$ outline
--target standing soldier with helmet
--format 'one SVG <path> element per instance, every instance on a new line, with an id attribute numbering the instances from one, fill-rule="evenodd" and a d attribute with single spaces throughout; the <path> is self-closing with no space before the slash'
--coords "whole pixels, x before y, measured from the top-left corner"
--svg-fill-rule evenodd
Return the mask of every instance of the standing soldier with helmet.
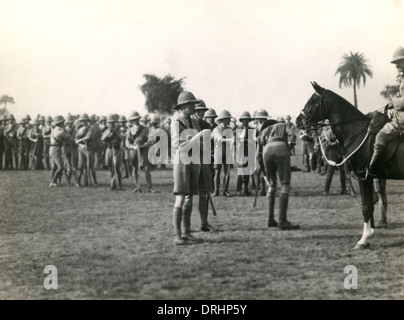
<path id="1" fill-rule="evenodd" d="M 213 178 L 212 173 L 213 169 L 213 162 L 208 163 L 204 163 L 204 153 L 208 152 L 211 148 L 211 141 L 209 141 L 210 146 L 205 146 L 203 141 L 201 144 L 201 168 L 199 186 L 199 196 L 198 209 L 200 214 L 201 226 L 201 231 L 208 232 L 213 230 L 212 226 L 209 225 L 208 220 L 208 204 L 209 198 L 208 198 L 213 191 Z M 195 113 L 191 115 L 191 119 L 199 124 L 202 131 L 207 129 L 211 131 L 212 129 L 211 125 L 203 119 L 205 114 L 208 109 L 204 101 L 200 99 L 195 108 Z"/>
<path id="2" fill-rule="evenodd" d="M 94 159 L 94 169 L 99 168 L 99 164 L 101 160 L 99 157 L 100 152 L 99 151 L 101 147 L 102 143 L 101 142 L 101 134 L 102 136 L 101 130 L 97 122 L 97 118 L 95 114 L 92 114 L 90 118 L 91 124 L 90 124 L 93 135 L 94 147 L 93 145 Z"/>
<path id="3" fill-rule="evenodd" d="M 76 169 L 74 166 L 74 154 L 76 151 L 75 140 L 74 142 L 76 132 L 73 125 L 74 119 L 72 115 L 68 115 L 65 124 L 64 131 L 69 135 L 69 139 L 66 140 L 63 145 L 62 151 L 64 162 L 64 167 L 66 179 L 69 186 L 72 186 L 71 178 L 73 174 L 76 178 Z"/>
<path id="4" fill-rule="evenodd" d="M 211 126 L 211 130 L 215 129 L 217 127 L 217 123 L 215 121 L 216 118 L 218 117 L 214 109 L 212 107 L 205 112 L 204 118 L 209 125 Z M 211 138 L 211 169 L 212 183 L 212 187 L 214 186 L 213 183 L 214 178 L 215 174 L 214 165 L 214 140 L 212 135 Z"/>
<path id="5" fill-rule="evenodd" d="M 129 154 L 129 149 L 126 147 L 125 142 L 128 129 L 126 125 L 127 121 L 125 116 L 121 115 L 118 120 L 119 126 L 118 124 L 118 129 L 120 137 L 122 154 L 122 162 L 125 174 L 123 178 L 124 179 L 125 179 L 129 178 L 130 172 L 130 168 L 129 161 L 130 163 Z"/>
<path id="6" fill-rule="evenodd" d="M 189 143 L 194 143 L 193 138 L 196 132 L 202 131 L 198 122 L 191 118 L 195 110 L 195 104 L 199 102 L 191 92 L 185 91 L 178 96 L 177 104 L 173 109 L 179 111 L 179 117 L 171 123 L 172 146 L 174 152 L 173 171 L 174 185 L 173 192 L 175 195 L 175 201 L 173 211 L 173 224 L 175 235 L 174 244 L 181 245 L 193 240 L 191 233 L 191 216 L 193 204 L 193 195 L 199 194 L 199 183 L 201 183 L 201 165 L 192 161 L 189 163 L 184 163 L 181 158 L 189 158 L 189 153 L 192 152 L 189 148 Z M 199 157 L 198 162 L 201 162 Z"/>
<path id="7" fill-rule="evenodd" d="M 22 170 L 28 170 L 29 162 L 29 152 L 30 152 L 29 148 L 30 144 L 29 145 L 28 130 L 26 122 L 26 121 L 23 117 L 20 122 L 20 126 L 17 131 L 17 137 L 19 144 L 19 160 L 20 158 L 19 165 L 20 165 L 19 169 Z"/>
<path id="8" fill-rule="evenodd" d="M 249 142 L 248 135 L 248 130 L 253 128 L 248 126 L 252 119 L 250 113 L 247 111 L 243 111 L 239 119 L 242 124 L 242 130 L 239 134 L 237 141 L 243 144 L 243 155 L 239 154 L 236 154 L 237 163 L 239 168 L 244 168 L 248 167 L 248 162 L 242 165 L 241 156 L 248 157 L 248 146 Z M 236 191 L 236 196 L 249 196 L 252 194 L 249 190 L 249 181 L 250 175 L 242 175 L 238 174 L 237 178 Z M 238 152 L 242 149 L 238 146 L 237 150 Z M 243 194 L 241 191 L 244 184 L 244 189 Z"/>
<path id="9" fill-rule="evenodd" d="M 43 156 L 45 164 L 45 169 L 50 170 L 51 169 L 49 156 L 50 142 L 50 138 L 52 130 L 52 117 L 48 116 L 47 116 L 44 122 L 44 125 L 42 129 L 43 143 L 44 144 L 43 151 Z"/>
<path id="10" fill-rule="evenodd" d="M 101 143 L 100 145 L 99 152 L 99 157 L 98 155 L 99 161 L 99 169 L 105 169 L 106 167 L 105 159 L 106 148 L 105 144 Z M 107 121 L 107 117 L 105 116 L 101 116 L 99 122 L 99 127 L 101 132 L 101 136 L 108 127 L 106 121 Z"/>
<path id="11" fill-rule="evenodd" d="M 3 170 L 4 149 L 5 138 L 4 133 L 5 127 L 5 123 L 7 118 L 6 114 L 5 116 L 4 114 L 0 120 L 0 170 Z"/>
<path id="12" fill-rule="evenodd" d="M 140 124 L 140 116 L 138 112 L 134 111 L 131 114 L 129 118 L 130 128 L 127 133 L 125 144 L 130 151 L 130 160 L 132 167 L 133 165 L 135 188 L 134 186 L 133 192 L 141 192 L 139 181 L 140 167 L 141 158 L 145 156 L 147 161 L 148 153 L 148 147 L 147 149 L 149 131 L 148 128 Z M 148 188 L 148 192 L 154 192 L 151 185 L 151 180 L 150 169 L 147 162 L 144 163 L 144 167 Z"/>
<path id="13" fill-rule="evenodd" d="M 85 176 L 84 185 L 89 187 L 92 185 L 91 178 L 93 179 L 93 184 L 97 185 L 96 173 L 94 167 L 94 142 L 93 133 L 92 129 L 90 125 L 90 120 L 89 116 L 85 112 L 80 116 L 79 120 L 82 124 L 78 130 L 76 134 L 75 141 L 78 145 L 78 167 L 79 173 L 77 178 L 77 182 L 76 186 L 79 187 L 81 186 L 81 179 L 84 170 Z"/>
<path id="14" fill-rule="evenodd" d="M 53 123 L 54 127 L 51 134 L 50 141 L 50 147 L 49 151 L 50 157 L 52 161 L 52 177 L 50 187 L 57 187 L 57 181 L 60 180 L 63 173 L 64 164 L 62 152 L 62 148 L 64 143 L 70 139 L 70 135 L 64 131 L 64 124 L 65 120 L 63 116 L 57 115 L 54 119 Z"/>
<path id="15" fill-rule="evenodd" d="M 122 188 L 121 165 L 122 154 L 121 145 L 121 138 L 120 129 L 116 126 L 117 120 L 113 115 L 109 115 L 107 119 L 107 129 L 103 131 L 102 135 L 101 140 L 106 146 L 106 163 L 109 168 L 110 172 L 111 181 L 110 190 L 121 190 Z"/>
<path id="16" fill-rule="evenodd" d="M 229 126 L 231 115 L 229 111 L 223 110 L 218 117 L 218 121 L 219 125 L 212 131 L 212 135 L 214 140 L 215 149 L 214 147 L 214 167 L 215 171 L 214 184 L 214 192 L 213 196 L 219 196 L 220 178 L 221 170 L 222 166 L 224 175 L 223 182 L 224 188 L 223 192 L 223 196 L 231 197 L 228 191 L 228 189 L 230 178 L 230 163 L 234 161 L 232 150 L 233 152 L 234 138 L 233 132 Z M 226 150 L 228 145 L 230 150 Z"/>
<path id="17" fill-rule="evenodd" d="M 40 170 L 44 169 L 42 161 L 44 145 L 43 137 L 42 132 L 39 127 L 41 122 L 37 119 L 35 119 L 29 132 L 28 136 L 31 143 L 30 142 L 31 147 L 30 152 L 31 170 Z"/>
<path id="18" fill-rule="evenodd" d="M 297 129 L 295 125 L 291 122 L 291 116 L 289 115 L 287 115 L 285 119 L 286 119 L 286 127 L 288 138 L 288 145 L 291 155 L 295 155 L 295 150 L 296 140 L 297 134 L 296 136 Z"/>
<path id="19" fill-rule="evenodd" d="M 259 149 L 260 147 L 258 143 L 258 137 L 260 136 L 262 129 L 261 129 L 265 121 L 267 121 L 269 118 L 268 112 L 264 109 L 262 108 L 258 110 L 257 110 L 253 118 L 255 120 L 256 126 L 256 132 L 255 136 L 257 141 L 256 148 L 256 152 L 257 156 L 260 152 Z M 257 160 L 256 177 L 256 185 L 257 183 L 256 188 L 261 188 L 261 192 L 260 193 L 261 197 L 266 195 L 266 182 L 264 177 L 266 176 L 265 169 L 262 162 L 258 161 Z M 258 159 L 261 160 L 263 159 Z"/>
<path id="20" fill-rule="evenodd" d="M 11 115 L 7 118 L 8 122 L 5 127 L 5 153 L 6 159 L 5 165 L 6 169 L 10 169 L 12 170 L 14 168 L 18 169 L 18 144 L 16 136 L 17 129 L 17 125 L 15 123 L 15 119 L 13 115 Z"/>

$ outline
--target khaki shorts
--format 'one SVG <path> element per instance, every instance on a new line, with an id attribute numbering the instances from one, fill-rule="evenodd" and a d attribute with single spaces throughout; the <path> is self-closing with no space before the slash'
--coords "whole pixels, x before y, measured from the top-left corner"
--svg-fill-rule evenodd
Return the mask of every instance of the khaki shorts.
<path id="1" fill-rule="evenodd" d="M 179 164 L 173 164 L 173 169 L 174 187 L 173 193 L 178 194 L 195 195 L 199 193 L 199 183 L 201 171 L 201 164 L 184 164 L 180 162 Z"/>

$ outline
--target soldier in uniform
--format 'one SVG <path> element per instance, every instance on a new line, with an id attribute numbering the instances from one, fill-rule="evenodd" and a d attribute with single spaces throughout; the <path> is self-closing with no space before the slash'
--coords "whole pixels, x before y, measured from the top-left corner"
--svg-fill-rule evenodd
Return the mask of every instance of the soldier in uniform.
<path id="1" fill-rule="evenodd" d="M 43 156 L 44 142 L 42 132 L 39 128 L 40 123 L 38 119 L 35 119 L 29 132 L 29 138 L 31 147 L 30 152 L 31 170 L 42 170 L 43 168 L 42 158 Z"/>
<path id="2" fill-rule="evenodd" d="M 289 199 L 291 175 L 290 160 L 290 152 L 287 143 L 287 133 L 285 123 L 276 123 L 267 127 L 260 132 L 258 139 L 259 146 L 262 151 L 258 153 L 259 162 L 262 162 L 265 168 L 265 174 L 270 184 L 267 195 L 268 209 L 268 227 L 277 227 L 282 230 L 294 230 L 299 229 L 299 226 L 291 224 L 287 219 L 287 211 Z M 281 192 L 279 198 L 279 224 L 274 220 L 275 196 L 277 189 L 277 182 L 278 176 L 281 184 Z"/>
<path id="3" fill-rule="evenodd" d="M 74 165 L 74 154 L 77 150 L 75 144 L 75 140 L 74 142 L 76 132 L 73 125 L 74 119 L 72 115 L 68 115 L 65 124 L 64 131 L 69 135 L 69 139 L 64 142 L 62 150 L 63 157 L 64 163 L 64 170 L 68 185 L 72 186 L 71 178 L 73 174 L 76 178 L 76 171 Z"/>
<path id="4" fill-rule="evenodd" d="M 246 157 L 248 156 L 248 130 L 253 128 L 248 126 L 252 119 L 250 113 L 247 111 L 243 111 L 239 119 L 242 124 L 242 129 L 243 129 L 238 138 L 239 143 L 242 143 L 244 147 L 244 152 L 243 156 Z M 236 189 L 236 196 L 250 196 L 251 194 L 249 187 L 249 183 L 250 175 L 244 175 L 238 174 L 237 178 Z M 242 164 L 240 159 L 241 155 L 237 154 L 237 162 L 239 168 L 245 168 L 248 166 L 248 162 L 244 164 Z M 240 147 L 236 150 L 241 150 Z M 244 186 L 245 189 L 241 188 Z M 243 190 L 243 194 L 241 191 Z"/>
<path id="5" fill-rule="evenodd" d="M 179 110 L 179 116 L 171 125 L 172 147 L 174 152 L 173 171 L 175 201 L 173 211 L 173 223 L 175 235 L 174 244 L 181 245 L 193 240 L 191 233 L 191 216 L 193 204 L 193 195 L 199 194 L 199 184 L 201 181 L 201 165 L 192 161 L 186 164 L 180 159 L 183 157 L 187 158 L 190 152 L 188 143 L 195 143 L 192 139 L 196 133 L 202 131 L 198 122 L 191 118 L 195 110 L 195 104 L 199 102 L 191 92 L 185 91 L 179 95 L 177 103 L 173 110 Z M 199 157 L 198 162 L 201 162 Z"/>
<path id="6" fill-rule="evenodd" d="M 4 132 L 5 128 L 5 124 L 7 117 L 6 115 L 3 115 L 0 122 L 0 170 L 3 170 L 4 149 L 4 142 L 5 144 L 4 138 L 5 140 Z"/>
<path id="7" fill-rule="evenodd" d="M 105 158 L 106 160 L 105 152 L 106 154 L 106 147 L 104 143 L 101 143 L 100 145 L 98 159 L 99 157 L 99 169 L 105 169 L 106 167 Z M 101 116 L 99 120 L 99 127 L 101 131 L 101 137 L 104 132 L 108 128 L 106 123 L 107 119 L 107 117 L 105 116 Z"/>
<path id="8" fill-rule="evenodd" d="M 202 141 L 201 146 L 201 169 L 199 185 L 199 197 L 198 208 L 200 216 L 201 224 L 201 231 L 206 232 L 212 231 L 213 229 L 208 222 L 208 197 L 213 191 L 213 184 L 212 171 L 213 163 L 204 163 L 203 156 L 206 152 L 210 153 L 211 145 L 205 146 Z M 191 117 L 192 121 L 197 122 L 202 130 L 209 129 L 207 130 L 212 130 L 211 125 L 203 119 L 205 114 L 208 109 L 204 101 L 200 99 L 195 108 L 195 113 Z"/>
<path id="9" fill-rule="evenodd" d="M 398 77 L 400 80 L 399 93 L 399 97 L 394 99 L 392 102 L 392 106 L 394 111 L 394 115 L 392 121 L 385 124 L 383 128 L 377 133 L 374 146 L 374 152 L 370 162 L 368 171 L 365 178 L 366 180 L 371 181 L 376 177 L 380 161 L 383 155 L 385 147 L 391 140 L 399 139 L 403 137 L 404 131 L 404 47 L 400 47 L 395 50 L 391 63 L 395 64 L 398 71 Z"/>
<path id="10" fill-rule="evenodd" d="M 256 146 L 256 154 L 260 153 L 259 152 L 259 149 L 258 138 L 261 133 L 261 129 L 263 124 L 269 117 L 268 113 L 265 109 L 261 108 L 261 109 L 257 110 L 253 116 L 253 120 L 255 121 L 255 128 L 256 130 L 255 135 L 257 143 Z M 266 182 L 264 178 L 265 174 L 265 169 L 262 162 L 257 162 L 256 175 L 257 179 L 256 186 L 256 188 L 258 188 L 257 184 L 259 183 L 261 189 L 260 193 L 261 197 L 266 195 Z M 259 179 L 261 180 L 259 182 L 258 179 Z M 255 189 L 254 186 L 253 189 Z"/>
<path id="11" fill-rule="evenodd" d="M 48 116 L 47 116 L 44 122 L 44 125 L 42 129 L 43 143 L 44 143 L 43 152 L 43 156 L 45 164 L 45 168 L 48 170 L 52 169 L 51 168 L 50 163 L 49 153 L 50 145 L 50 138 L 52 130 L 52 117 Z"/>
<path id="12" fill-rule="evenodd" d="M 57 187 L 57 181 L 60 180 L 63 173 L 64 165 L 63 157 L 62 152 L 62 148 L 64 143 L 69 141 L 71 137 L 68 133 L 65 132 L 64 127 L 65 120 L 63 116 L 57 115 L 54 119 L 53 123 L 54 127 L 51 134 L 50 141 L 50 148 L 49 150 L 50 158 L 52 161 L 52 177 L 50 187 Z"/>
<path id="13" fill-rule="evenodd" d="M 28 135 L 28 127 L 26 123 L 26 121 L 23 117 L 20 122 L 20 126 L 17 131 L 17 137 L 19 144 L 19 157 L 20 161 L 19 162 L 20 165 L 19 169 L 22 170 L 28 170 L 29 164 L 29 157 L 30 147 Z"/>
<path id="14" fill-rule="evenodd" d="M 214 109 L 210 108 L 205 113 L 204 118 L 210 125 L 212 129 L 212 130 L 216 128 L 217 127 L 217 123 L 215 121 L 216 118 L 218 117 Z"/>
<path id="15" fill-rule="evenodd" d="M 93 133 L 93 138 L 94 144 L 93 148 L 94 156 L 94 170 L 100 167 L 100 163 L 101 159 L 99 158 L 101 145 L 102 145 L 101 141 L 101 137 L 102 135 L 101 130 L 97 122 L 97 116 L 93 113 L 90 118 L 90 123 L 91 129 Z"/>
<path id="16" fill-rule="evenodd" d="M 331 128 L 329 120 L 326 120 L 323 130 L 320 136 L 320 139 L 324 149 L 325 154 L 328 159 L 337 163 L 341 162 L 343 159 L 339 143 L 336 137 Z M 326 180 L 325 185 L 325 194 L 328 195 L 329 193 L 333 175 L 337 167 L 339 170 L 341 186 L 341 194 L 347 194 L 346 189 L 346 178 L 345 167 L 343 166 L 335 167 L 337 166 L 328 165 Z"/>
<path id="17" fill-rule="evenodd" d="M 140 124 L 140 116 L 138 112 L 135 111 L 131 113 L 129 118 L 130 128 L 127 132 L 125 143 L 126 147 L 130 150 L 130 161 L 133 168 L 135 186 L 132 192 L 141 192 L 139 181 L 140 167 L 140 161 L 145 158 L 144 164 L 144 168 L 146 179 L 148 192 L 153 192 L 151 179 L 150 168 L 148 158 L 148 143 L 149 129 L 146 127 Z"/>
<path id="18" fill-rule="evenodd" d="M 158 114 L 152 114 L 150 118 L 149 139 L 149 148 L 158 141 L 159 137 L 159 135 L 168 133 L 163 129 L 159 127 L 160 123 L 160 118 Z M 150 165 L 153 169 L 154 170 L 157 166 L 159 164 L 154 164 L 150 163 Z M 159 157 L 162 155 L 159 153 L 155 155 Z M 161 163 L 161 167 L 163 170 L 163 163 Z M 155 137 L 157 138 L 155 140 L 154 137 Z M 165 131 L 162 131 L 160 130 L 164 130 Z"/>
<path id="19" fill-rule="evenodd" d="M 80 116 L 79 121 L 83 124 L 77 131 L 75 139 L 76 144 L 78 144 L 78 167 L 79 173 L 77 178 L 77 182 L 76 186 L 79 187 L 81 186 L 81 178 L 84 172 L 85 178 L 84 185 L 89 187 L 92 185 L 91 180 L 92 176 L 94 186 L 97 185 L 97 181 L 96 174 L 94 166 L 94 140 L 92 127 L 90 125 L 90 120 L 89 116 L 85 112 Z"/>
<path id="20" fill-rule="evenodd" d="M 118 122 L 119 126 L 118 127 L 120 136 L 122 156 L 122 161 L 123 167 L 125 174 L 123 178 L 124 179 L 125 179 L 129 178 L 130 172 L 130 162 L 129 149 L 126 147 L 125 142 L 128 129 L 126 125 L 127 121 L 125 116 L 121 115 L 122 116 L 119 116 Z"/>
<path id="21" fill-rule="evenodd" d="M 14 168 L 18 169 L 18 144 L 16 136 L 17 129 L 17 125 L 15 123 L 15 119 L 13 115 L 10 115 L 7 119 L 5 130 L 5 168 L 12 170 Z"/>
<path id="22" fill-rule="evenodd" d="M 311 172 L 315 169 L 313 169 L 314 153 L 314 147 L 315 139 L 318 137 L 314 136 L 314 131 L 307 129 L 309 130 L 301 130 L 299 134 L 299 138 L 302 140 L 303 160 L 304 172 Z"/>
<path id="23" fill-rule="evenodd" d="M 287 115 L 285 119 L 286 119 L 286 128 L 288 136 L 288 146 L 291 153 L 291 155 L 295 155 L 296 135 L 297 129 L 295 125 L 291 122 L 291 116 L 289 115 Z"/>
<path id="24" fill-rule="evenodd" d="M 219 125 L 214 129 L 213 128 L 212 134 L 214 141 L 215 148 L 214 149 L 214 167 L 215 171 L 214 182 L 214 191 L 213 196 L 219 196 L 220 177 L 222 166 L 224 175 L 223 182 L 224 188 L 223 192 L 223 196 L 230 196 L 228 189 L 230 178 L 230 163 L 234 161 L 232 150 L 233 152 L 234 138 L 233 132 L 229 126 L 231 115 L 229 111 L 223 110 L 218 117 L 218 121 Z M 228 145 L 230 146 L 230 150 L 226 150 Z M 227 133 L 231 133 L 231 137 L 229 134 Z M 223 135 L 227 134 L 226 136 Z"/>
<path id="25" fill-rule="evenodd" d="M 122 188 L 121 164 L 122 158 L 121 139 L 120 128 L 116 126 L 117 120 L 113 115 L 109 115 L 107 119 L 107 128 L 102 135 L 101 140 L 106 146 L 106 163 L 108 166 L 110 171 L 111 183 L 110 190 L 121 190 Z"/>

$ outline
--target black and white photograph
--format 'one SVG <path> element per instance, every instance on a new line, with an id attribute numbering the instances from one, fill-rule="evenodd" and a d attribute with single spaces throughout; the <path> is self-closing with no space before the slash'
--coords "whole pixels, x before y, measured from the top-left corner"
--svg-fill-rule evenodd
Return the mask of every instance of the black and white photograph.
<path id="1" fill-rule="evenodd" d="M 154 302 L 142 305 L 148 316 L 180 318 L 241 317 L 258 312 L 253 302 L 276 300 L 404 300 L 404 0 L 80 0 L 0 0 L 0 300 L 124 300 Z"/>

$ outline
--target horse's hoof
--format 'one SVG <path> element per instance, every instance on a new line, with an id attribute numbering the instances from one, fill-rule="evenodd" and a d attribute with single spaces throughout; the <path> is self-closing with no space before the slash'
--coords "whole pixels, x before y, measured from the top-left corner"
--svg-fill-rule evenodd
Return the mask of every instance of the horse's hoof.
<path id="1" fill-rule="evenodd" d="M 369 243 L 368 243 L 364 243 L 366 244 L 356 244 L 356 247 L 355 245 L 354 250 L 363 250 L 371 246 L 370 245 Z"/>

